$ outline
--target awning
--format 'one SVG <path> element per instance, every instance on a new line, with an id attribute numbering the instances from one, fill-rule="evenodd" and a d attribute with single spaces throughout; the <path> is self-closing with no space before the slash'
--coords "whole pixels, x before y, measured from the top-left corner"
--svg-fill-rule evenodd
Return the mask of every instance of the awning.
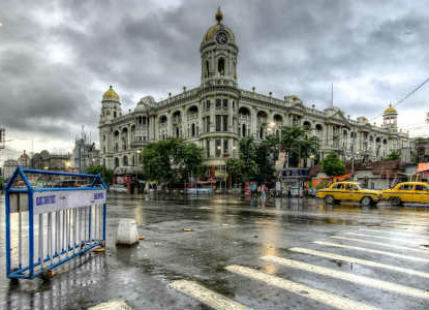
<path id="1" fill-rule="evenodd" d="M 420 173 L 425 171 L 429 171 L 429 162 L 425 163 L 419 163 L 417 169 L 417 173 Z"/>

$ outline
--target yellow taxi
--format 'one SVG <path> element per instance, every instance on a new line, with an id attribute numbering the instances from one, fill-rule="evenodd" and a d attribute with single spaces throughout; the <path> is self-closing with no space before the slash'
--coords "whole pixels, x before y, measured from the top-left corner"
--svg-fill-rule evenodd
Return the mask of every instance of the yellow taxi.
<path id="1" fill-rule="evenodd" d="M 399 183 L 391 189 L 382 191 L 382 199 L 390 202 L 394 206 L 399 206 L 403 203 L 409 203 L 407 202 L 416 203 L 422 203 L 429 204 L 429 184 L 422 182 L 403 182 Z"/>
<path id="2" fill-rule="evenodd" d="M 363 206 L 370 206 L 376 204 L 380 200 L 381 196 L 379 191 L 363 189 L 360 186 L 357 182 L 337 182 L 332 184 L 329 188 L 320 189 L 317 193 L 317 197 L 323 199 L 326 203 L 331 204 L 336 203 L 340 201 L 352 201 L 359 202 Z"/>

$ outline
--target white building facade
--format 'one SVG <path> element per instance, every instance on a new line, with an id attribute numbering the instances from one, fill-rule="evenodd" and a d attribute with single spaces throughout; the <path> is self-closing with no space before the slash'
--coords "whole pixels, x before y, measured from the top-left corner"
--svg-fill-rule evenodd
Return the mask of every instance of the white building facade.
<path id="1" fill-rule="evenodd" d="M 204 149 L 205 165 L 221 170 L 225 168 L 227 159 L 238 155 L 238 142 L 242 137 L 253 136 L 257 142 L 271 134 L 279 135 L 283 126 L 304 126 L 309 128 L 311 133 L 320 139 L 320 158 L 335 150 L 343 160 L 350 160 L 354 154 L 355 159 L 377 160 L 383 158 L 392 151 L 401 150 L 404 161 L 409 161 L 409 140 L 408 135 L 398 130 L 396 122 L 398 114 L 392 106 L 385 110 L 383 126 L 376 126 L 363 117 L 353 120 L 335 106 L 322 111 L 305 105 L 297 96 L 286 96 L 282 99 L 274 98 L 271 93 L 265 95 L 255 92 L 255 87 L 251 91 L 238 88 L 237 65 L 239 51 L 233 31 L 222 22 L 223 17 L 220 9 L 216 14 L 216 24 L 207 30 L 200 45 L 201 63 L 201 81 L 200 86 L 189 90 L 184 87 L 182 93 L 157 102 L 150 96 L 142 98 L 137 104 L 134 110 L 126 114 L 122 112 L 119 95 L 110 87 L 103 95 L 101 112 L 99 123 L 100 148 L 102 164 L 118 173 L 140 173 L 139 153 L 146 143 L 157 141 L 170 137 L 179 137 L 195 143 Z"/>

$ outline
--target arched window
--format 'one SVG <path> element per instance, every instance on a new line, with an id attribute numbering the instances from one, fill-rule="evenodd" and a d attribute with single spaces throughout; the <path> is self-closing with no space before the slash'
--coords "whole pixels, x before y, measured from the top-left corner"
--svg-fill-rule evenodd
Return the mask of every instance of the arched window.
<path id="1" fill-rule="evenodd" d="M 220 75 L 224 75 L 225 71 L 225 62 L 224 58 L 219 58 L 218 63 L 218 72 Z"/>
<path id="2" fill-rule="evenodd" d="M 210 76 L 210 74 L 209 61 L 207 60 L 205 61 L 206 71 L 206 77 Z"/>
<path id="3" fill-rule="evenodd" d="M 115 158 L 115 168 L 119 167 L 119 158 Z"/>
<path id="4" fill-rule="evenodd" d="M 264 131 L 263 133 L 263 127 L 260 128 L 260 134 L 259 132 L 260 139 L 263 139 L 263 135 Z"/>
<path id="5" fill-rule="evenodd" d="M 307 121 L 306 120 L 303 124 L 304 129 L 309 130 L 311 129 L 311 123 Z"/>
<path id="6" fill-rule="evenodd" d="M 194 137 L 195 135 L 195 126 L 194 122 L 191 126 L 191 136 Z"/>
<path id="7" fill-rule="evenodd" d="M 242 124 L 242 137 L 245 137 L 246 135 L 246 124 Z"/>
<path id="8" fill-rule="evenodd" d="M 178 126 L 177 128 L 176 126 L 176 137 L 178 138 L 180 133 L 179 130 Z"/>
<path id="9" fill-rule="evenodd" d="M 125 156 L 123 158 L 123 164 L 124 166 L 128 166 L 128 158 L 129 157 Z"/>

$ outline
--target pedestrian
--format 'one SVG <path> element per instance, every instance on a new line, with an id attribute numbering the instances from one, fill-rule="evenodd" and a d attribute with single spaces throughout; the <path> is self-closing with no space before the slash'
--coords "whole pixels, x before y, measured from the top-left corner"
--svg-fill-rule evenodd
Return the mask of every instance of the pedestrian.
<path id="1" fill-rule="evenodd" d="M 263 183 L 260 187 L 261 199 L 265 200 L 266 198 L 266 188 L 264 184 Z"/>

